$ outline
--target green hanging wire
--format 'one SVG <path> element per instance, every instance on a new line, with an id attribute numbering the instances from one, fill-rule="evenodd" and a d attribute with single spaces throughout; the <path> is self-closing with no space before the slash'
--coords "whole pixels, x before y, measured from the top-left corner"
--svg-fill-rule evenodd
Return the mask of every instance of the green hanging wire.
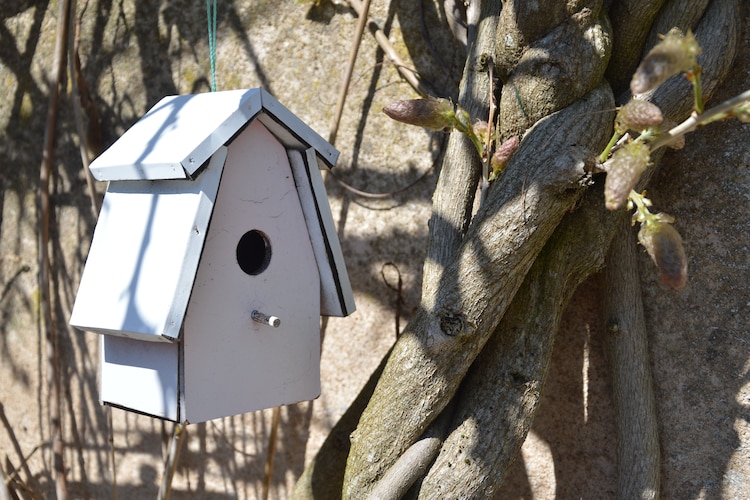
<path id="1" fill-rule="evenodd" d="M 217 20 L 217 0 L 206 0 L 207 12 L 208 36 L 208 43 L 211 72 L 211 91 L 216 92 L 216 42 Z"/>

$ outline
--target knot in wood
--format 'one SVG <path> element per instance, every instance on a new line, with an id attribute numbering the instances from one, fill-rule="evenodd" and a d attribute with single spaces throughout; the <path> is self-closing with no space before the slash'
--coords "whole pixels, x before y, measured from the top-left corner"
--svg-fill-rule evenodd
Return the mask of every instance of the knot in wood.
<path id="1" fill-rule="evenodd" d="M 449 311 L 438 315 L 440 322 L 440 330 L 447 336 L 454 337 L 465 331 L 466 327 L 466 321 L 464 315 L 456 312 Z"/>
<path id="2" fill-rule="evenodd" d="M 623 334 L 624 332 L 623 330 L 618 323 L 614 322 L 613 322 L 608 325 L 607 329 L 611 335 L 616 336 Z"/>

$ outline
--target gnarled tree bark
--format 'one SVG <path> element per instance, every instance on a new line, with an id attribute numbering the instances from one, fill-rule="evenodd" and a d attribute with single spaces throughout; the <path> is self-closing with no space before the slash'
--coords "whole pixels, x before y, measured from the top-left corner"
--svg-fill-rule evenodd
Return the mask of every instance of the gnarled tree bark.
<path id="1" fill-rule="evenodd" d="M 388 356 L 375 388 L 370 383 L 354 404 L 343 425 L 337 425 L 329 439 L 344 440 L 364 402 L 368 402 L 352 435 L 343 485 L 343 497 L 364 497 L 450 403 L 461 383 L 461 397 L 456 400 L 450 431 L 418 492 L 422 497 L 488 495 L 494 492 L 528 431 L 545 377 L 553 335 L 567 301 L 580 282 L 602 267 L 606 251 L 625 212 L 606 213 L 601 189 L 587 189 L 586 160 L 602 147 L 610 132 L 614 102 L 608 84 L 594 81 L 602 76 L 585 61 L 580 71 L 594 80 L 575 88 L 589 93 L 575 97 L 572 104 L 540 121 L 528 131 L 502 177 L 490 189 L 486 201 L 471 221 L 470 209 L 478 171 L 477 158 L 462 138 L 452 137 L 433 201 L 434 205 L 421 306 Z M 739 38 L 738 0 L 714 0 L 698 17 L 700 24 L 690 24 L 703 48 L 704 90 L 708 96 L 727 73 Z M 461 96 L 465 107 L 476 113 L 487 100 L 479 96 L 488 86 L 476 84 L 484 72 L 475 65 L 482 54 L 496 54 L 492 45 L 504 39 L 497 31 L 498 2 L 483 2 L 477 42 L 467 62 Z M 551 31 L 572 33 L 585 39 L 598 30 L 603 43 L 607 22 L 593 3 L 563 12 L 567 15 L 549 18 Z M 522 62 L 525 53 L 522 49 L 506 74 L 509 107 L 516 106 L 525 119 L 530 112 L 517 104 L 534 100 L 535 92 L 517 87 L 543 77 L 550 66 Z M 331 454 L 327 441 L 295 490 L 295 496 L 323 498 L 313 488 L 327 479 L 320 466 L 325 462 L 331 483 L 341 484 L 342 448 Z M 669 118 L 677 122 L 691 113 L 690 85 L 675 77 L 647 98 L 658 104 Z M 504 2 L 517 19 L 529 3 Z M 559 27 L 577 20 L 587 23 L 580 29 Z M 524 130 L 525 126 L 508 125 L 511 134 Z M 674 9 L 673 2 L 667 1 L 660 13 Z M 554 94 L 540 93 L 544 100 L 555 101 Z M 522 37 L 531 48 L 537 38 Z M 562 95 L 570 89 L 551 86 Z M 715 33 L 726 33 L 726 39 L 716 40 Z M 663 26 L 661 13 L 653 26 Z M 543 39 L 547 32 L 533 24 Z"/>

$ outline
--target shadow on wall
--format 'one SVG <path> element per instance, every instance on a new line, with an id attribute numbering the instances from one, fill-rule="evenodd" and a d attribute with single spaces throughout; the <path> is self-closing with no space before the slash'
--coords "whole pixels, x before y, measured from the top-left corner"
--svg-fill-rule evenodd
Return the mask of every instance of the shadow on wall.
<path id="1" fill-rule="evenodd" d="M 35 238 L 24 225 L 35 215 L 24 200 L 34 195 L 42 153 L 39 143 L 44 131 L 49 91 L 37 83 L 51 70 L 49 60 L 39 62 L 50 41 L 43 23 L 57 10 L 45 2 L 0 6 L 3 20 L 24 12 L 30 17 L 29 30 L 8 28 L 13 22 L 0 24 L 0 72 L 18 83 L 11 92 L 7 109 L 9 126 L 1 132 L 0 164 L 18 166 L 3 169 L 1 195 L 2 199 L 3 245 L 4 251 L 0 275 L 0 358 L 16 384 L 35 394 L 34 424 L 12 420 L 3 437 L 18 442 L 23 454 L 32 454 L 33 477 L 24 479 L 44 496 L 54 489 L 47 424 L 46 354 L 36 315 L 36 257 L 28 252 L 24 239 Z M 97 336 L 74 331 L 67 323 L 95 222 L 85 192 L 71 103 L 63 94 L 59 113 L 53 165 L 58 168 L 54 187 L 53 292 L 59 336 L 63 379 L 66 456 L 70 492 L 75 496 L 107 497 L 112 490 L 108 412 L 114 415 L 114 451 L 120 496 L 151 496 L 162 472 L 150 464 L 162 462 L 165 442 L 171 432 L 171 425 L 143 416 L 99 406 L 96 374 L 99 369 Z M 193 59 L 205 60 L 205 24 L 186 21 L 206 18 L 201 4 L 179 5 L 174 2 L 148 1 L 132 5 L 105 0 L 91 5 L 84 15 L 82 28 L 95 50 L 82 54 L 82 72 L 93 91 L 106 145 L 110 144 L 163 95 L 178 92 L 170 64 L 177 51 L 191 51 Z M 174 497 L 188 497 L 197 492 L 206 498 L 261 496 L 257 486 L 263 474 L 270 429 L 269 413 L 257 412 L 188 427 L 189 437 L 178 466 L 188 485 L 175 485 Z M 283 492 L 289 475 L 297 477 L 302 473 L 305 447 L 313 404 L 305 403 L 283 408 L 272 487 Z M 387 249 L 400 247 L 414 236 L 396 230 L 369 241 L 345 240 L 344 245 L 364 248 L 379 247 L 387 258 L 402 268 L 413 266 L 413 251 L 424 251 L 418 244 L 394 255 Z M 245 29 L 248 14 L 232 4 L 218 22 L 229 27 L 247 53 L 264 88 L 270 86 Z M 354 283 L 358 291 L 391 305 L 395 296 L 376 269 Z M 425 184 L 394 197 L 394 204 L 404 204 L 414 199 L 427 200 L 433 176 Z M 24 344 L 37 346 L 30 363 L 20 362 L 14 351 L 18 329 L 23 330 Z M 229 494 L 220 495 L 209 492 L 206 477 L 217 472 Z M 396 178 L 382 179 L 385 184 L 406 185 L 422 174 L 413 169 Z M 141 57 L 133 57 L 131 72 L 123 72 L 119 66 L 123 54 L 136 48 Z M 193 92 L 207 90 L 208 81 L 204 77 L 194 79 Z M 356 173 L 375 178 L 382 174 L 365 166 Z M 419 291 L 412 288 L 402 292 L 413 305 Z M 372 79 L 370 95 L 376 90 L 377 74 Z M 32 72 L 42 66 L 42 78 Z M 140 464 L 133 470 L 128 459 Z M 24 458 L 14 456 L 16 467 Z M 19 401 L 6 399 L 6 407 Z"/>

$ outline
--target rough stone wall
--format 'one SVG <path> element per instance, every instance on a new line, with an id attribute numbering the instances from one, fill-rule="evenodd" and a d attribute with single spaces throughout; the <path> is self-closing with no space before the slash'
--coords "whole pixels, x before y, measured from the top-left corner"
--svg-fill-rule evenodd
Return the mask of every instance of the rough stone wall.
<path id="1" fill-rule="evenodd" d="M 750 259 L 748 255 L 750 199 L 750 124 L 718 123 L 689 138 L 685 150 L 668 155 L 649 192 L 659 208 L 675 216 L 691 260 L 689 287 L 678 293 L 661 286 L 646 255 L 640 260 L 657 396 L 663 460 L 663 493 L 666 498 L 744 498 L 750 490 L 749 421 Z M 390 121 L 379 111 L 390 100 L 417 96 L 375 44 L 374 38 L 365 32 L 336 143 L 342 154 L 335 176 L 364 192 L 393 192 L 427 174 L 421 182 L 387 199 L 355 196 L 329 175 L 326 183 L 359 309 L 349 318 L 324 320 L 321 398 L 282 409 L 270 497 L 285 498 L 297 477 L 396 337 L 396 314 L 402 327 L 417 303 L 435 162 L 444 138 Z M 44 497 L 52 495 L 46 352 L 40 315 L 37 196 L 58 6 L 56 2 L 14 0 L 0 4 L 0 78 L 5 93 L 0 102 L 0 364 L 0 403 L 7 423 L 0 430 L 0 459 L 22 465 L 10 435 L 17 441 L 33 479 L 20 472 L 20 478 Z M 114 468 L 110 457 L 108 411 L 97 404 L 97 336 L 74 331 L 66 325 L 94 225 L 79 156 L 70 93 L 63 93 L 53 161 L 55 295 L 63 356 L 65 459 L 73 497 L 111 497 L 114 471 L 120 498 L 156 497 L 170 424 L 119 410 L 111 410 Z M 598 311 L 597 286 L 592 280 L 576 294 L 557 344 L 549 379 L 534 427 L 501 497 L 611 498 L 616 476 L 614 428 Z M 200 2 L 90 0 L 82 17 L 80 43 L 81 64 L 101 118 L 104 143 L 110 144 L 163 95 L 208 91 L 210 78 L 205 6 Z M 255 0 L 251 2 L 219 2 L 217 48 L 217 90 L 263 86 L 322 135 L 327 137 L 356 25 L 356 16 L 343 0 L 312 4 Z M 260 498 L 271 423 L 271 410 L 191 426 L 174 480 L 175 498 Z M 387 33 L 397 52 L 443 97 L 455 93 L 462 65 L 462 48 L 449 36 L 439 2 L 373 2 L 371 16 Z M 713 102 L 750 87 L 750 35 L 746 31 L 733 73 Z M 750 25 L 750 5 L 744 5 L 745 26 Z M 400 296 L 395 290 L 399 272 L 404 285 Z M 422 28 L 422 15 L 430 27 L 427 41 Z"/>

